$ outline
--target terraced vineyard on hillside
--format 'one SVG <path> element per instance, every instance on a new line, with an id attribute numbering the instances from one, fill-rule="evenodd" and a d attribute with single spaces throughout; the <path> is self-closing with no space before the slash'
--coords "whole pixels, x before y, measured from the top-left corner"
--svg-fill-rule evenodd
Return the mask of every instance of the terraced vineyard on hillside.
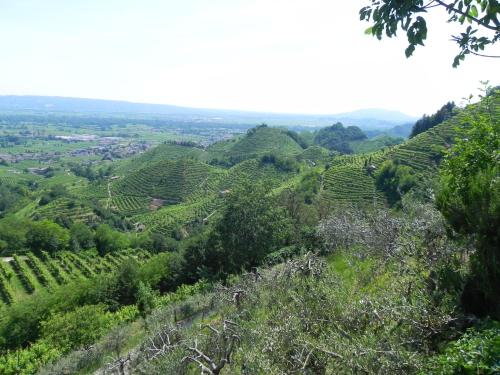
<path id="1" fill-rule="evenodd" d="M 295 172 L 284 172 L 278 169 L 273 165 L 269 164 L 265 164 L 255 159 L 251 159 L 240 163 L 229 169 L 227 173 L 227 176 L 222 186 L 223 189 L 230 189 L 239 185 L 245 179 L 249 179 L 252 181 L 261 181 L 267 184 L 272 188 L 276 187 L 294 176 Z"/>
<path id="2" fill-rule="evenodd" d="M 387 203 L 384 194 L 376 189 L 374 175 L 378 167 L 386 160 L 394 160 L 401 164 L 410 166 L 418 175 L 433 175 L 436 171 L 443 152 L 452 143 L 455 132 L 454 127 L 464 122 L 463 115 L 458 115 L 448 121 L 402 144 L 365 154 L 334 156 L 327 149 L 317 146 L 311 146 L 304 150 L 285 129 L 258 127 L 251 130 L 246 135 L 216 143 L 206 148 L 175 144 L 163 144 L 127 161 L 121 161 L 112 178 L 99 183 L 91 183 L 83 189 L 74 188 L 75 195 L 80 194 L 81 202 L 73 203 L 65 198 L 56 200 L 42 207 L 35 207 L 36 217 L 43 218 L 65 216 L 74 221 L 92 222 L 96 219 L 91 205 L 85 203 L 97 199 L 103 206 L 129 218 L 130 222 L 141 230 L 158 232 L 171 235 L 178 229 L 201 223 L 215 213 L 224 202 L 224 196 L 247 179 L 266 183 L 271 192 L 278 193 L 286 187 L 293 188 L 305 170 L 318 164 L 328 166 L 323 173 L 321 200 L 326 204 L 350 203 L 379 206 Z M 296 159 L 300 163 L 301 172 L 280 170 L 275 164 L 261 162 L 261 157 L 270 153 Z M 213 161 L 217 166 L 206 164 Z"/>
<path id="3" fill-rule="evenodd" d="M 14 255 L 13 257 L 0 260 L 0 304 L 10 304 L 31 294 L 43 290 L 50 292 L 54 286 L 63 285 L 72 280 L 80 278 L 89 278 L 101 273 L 111 272 L 121 264 L 125 259 L 133 258 L 140 262 L 147 260 L 151 255 L 145 251 L 134 251 L 133 255 L 127 252 L 116 253 L 100 257 L 93 253 L 83 252 L 76 253 L 68 252 L 59 252 L 54 257 L 43 251 L 40 256 L 30 253 L 23 256 Z"/>
<path id="4" fill-rule="evenodd" d="M 324 172 L 324 189 L 322 195 L 324 201 L 332 204 L 346 202 L 381 205 L 385 202 L 385 198 L 376 188 L 373 173 L 385 160 L 393 160 L 403 165 L 409 166 L 419 175 L 431 176 L 437 174 L 439 163 L 445 150 L 451 145 L 456 134 L 456 128 L 466 126 L 468 117 L 475 107 L 471 107 L 447 121 L 401 144 L 372 153 L 349 156 L 334 157 L 330 162 L 330 168 Z M 500 104 L 497 99 L 492 108 L 500 116 Z"/>
<path id="5" fill-rule="evenodd" d="M 117 174 L 122 175 L 126 173 L 131 173 L 131 172 L 144 167 L 144 165 L 151 164 L 161 161 L 168 160 L 173 160 L 189 158 L 191 159 L 204 160 L 204 155 L 206 152 L 204 149 L 187 145 L 183 145 L 171 143 L 164 144 L 161 144 L 149 150 L 145 153 L 124 163 L 118 170 Z"/>
<path id="6" fill-rule="evenodd" d="M 227 170 L 223 169 L 218 169 L 207 178 L 204 182 L 202 188 L 197 190 L 184 201 L 178 204 L 170 205 L 166 204 L 165 206 L 153 212 L 149 211 L 138 215 L 134 215 L 131 219 L 134 223 L 144 225 L 146 230 L 171 235 L 176 228 L 189 226 L 193 224 L 202 223 L 214 214 L 223 203 L 225 194 L 227 194 L 245 180 L 266 182 L 270 189 L 277 187 L 295 176 L 293 173 L 285 173 L 278 170 L 272 165 L 263 165 L 258 160 L 252 159 L 240 163 L 233 167 Z"/>
<path id="7" fill-rule="evenodd" d="M 221 160 L 227 160 L 234 164 L 245 160 L 259 157 L 267 153 L 273 153 L 281 155 L 292 156 L 300 154 L 303 149 L 293 138 L 288 135 L 286 131 L 282 129 L 265 127 L 261 126 L 250 130 L 247 135 L 237 140 L 231 140 L 212 145 L 207 150 L 210 158 L 217 158 Z"/>
<path id="8" fill-rule="evenodd" d="M 141 224 L 145 226 L 145 230 L 153 232 L 157 232 L 169 236 L 175 235 L 174 230 L 181 228 L 185 228 L 191 225 L 203 223 L 204 219 L 209 218 L 223 202 L 220 198 L 210 197 L 193 203 L 187 203 L 168 206 L 153 212 L 141 215 L 134 216 L 132 219 L 137 225 Z"/>
<path id="9" fill-rule="evenodd" d="M 36 207 L 31 216 L 33 218 L 35 217 L 39 219 L 53 219 L 57 217 L 65 217 L 74 222 L 79 222 L 90 223 L 98 221 L 98 217 L 93 211 L 91 207 L 81 202 L 77 202 L 69 198 L 64 197 L 55 200 L 45 205 Z"/>
<path id="10" fill-rule="evenodd" d="M 309 161 L 316 163 L 323 163 L 331 159 L 331 152 L 327 149 L 318 145 L 314 145 L 309 147 L 296 157 L 300 160 L 304 160 Z"/>
<path id="11" fill-rule="evenodd" d="M 111 192 L 113 196 L 122 195 L 122 196 L 145 197 L 155 198 L 164 200 L 170 203 L 177 203 L 187 200 L 192 194 L 204 194 L 214 191 L 218 180 L 219 174 L 217 169 L 201 162 L 189 159 L 182 159 L 180 160 L 167 160 L 148 165 L 116 181 L 111 184 Z"/>

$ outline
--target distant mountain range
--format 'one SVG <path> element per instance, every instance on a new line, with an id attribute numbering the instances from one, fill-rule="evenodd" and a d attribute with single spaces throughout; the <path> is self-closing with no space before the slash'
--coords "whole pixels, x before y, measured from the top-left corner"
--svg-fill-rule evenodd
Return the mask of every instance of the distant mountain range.
<path id="1" fill-rule="evenodd" d="M 208 122 L 230 124 L 247 124 L 251 125 L 265 122 L 270 125 L 277 126 L 306 126 L 317 127 L 330 125 L 335 122 L 339 121 L 346 125 L 356 125 L 365 130 L 374 130 L 385 131 L 397 126 L 408 127 L 418 119 L 400 112 L 381 109 L 363 109 L 351 112 L 327 115 L 292 114 L 256 112 L 228 110 L 192 108 L 161 104 L 136 103 L 124 101 L 45 96 L 0 96 L 0 111 L 17 112 L 46 112 L 55 113 L 59 112 L 90 115 L 106 115 L 110 116 L 117 115 L 124 116 L 124 115 L 168 118 L 190 123 L 195 122 Z"/>

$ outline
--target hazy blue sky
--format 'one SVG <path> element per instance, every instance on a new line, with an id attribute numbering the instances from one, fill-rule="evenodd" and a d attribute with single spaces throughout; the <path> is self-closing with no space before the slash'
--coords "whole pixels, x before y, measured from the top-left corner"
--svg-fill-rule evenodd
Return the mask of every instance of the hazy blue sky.
<path id="1" fill-rule="evenodd" d="M 450 64 L 458 48 L 448 39 L 453 29 L 444 23 L 447 14 L 438 14 L 430 25 L 428 46 L 416 50 L 416 56 L 408 60 L 404 57 L 405 39 L 378 41 L 363 34 L 368 24 L 359 22 L 358 11 L 369 0 L 246 0 L 0 0 L 0 94 L 54 95 L 127 100 L 204 107 L 283 112 L 334 113 L 369 107 L 396 109 L 415 115 L 432 112 L 449 99 L 457 100 L 475 91 L 479 80 L 490 80 L 499 83 L 499 60 L 469 57 L 459 69 L 453 69 Z"/>

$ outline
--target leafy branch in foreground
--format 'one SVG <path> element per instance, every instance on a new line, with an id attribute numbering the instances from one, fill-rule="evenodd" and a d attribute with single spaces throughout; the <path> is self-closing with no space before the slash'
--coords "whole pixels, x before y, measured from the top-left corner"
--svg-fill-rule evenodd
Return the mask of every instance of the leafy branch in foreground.
<path id="1" fill-rule="evenodd" d="M 458 232 L 473 236 L 476 242 L 477 250 L 471 260 L 471 276 L 462 298 L 466 309 L 478 315 L 490 314 L 500 318 L 500 291 L 498 287 L 500 280 L 500 169 L 500 126 L 497 120 L 499 91 L 495 88 L 486 91 L 487 95 L 465 118 L 470 127 L 462 130 L 461 136 L 446 156 L 441 173 L 441 188 L 437 196 L 438 207 L 454 229 Z"/>
<path id="2" fill-rule="evenodd" d="M 362 8 L 359 13 L 360 19 L 373 23 L 371 27 L 367 29 L 366 33 L 381 39 L 384 33 L 390 38 L 396 36 L 398 29 L 405 30 L 409 44 L 405 51 L 406 57 L 411 57 L 417 45 L 424 45 L 428 32 L 427 23 L 424 15 L 430 10 L 436 8 L 444 8 L 449 15 L 448 23 L 458 23 L 463 26 L 463 31 L 458 35 L 453 35 L 451 39 L 459 45 L 459 52 L 454 58 L 453 67 L 457 67 L 469 54 L 485 57 L 500 58 L 500 56 L 487 55 L 483 53 L 486 47 L 494 44 L 500 40 L 500 3 L 496 0 L 455 0 L 451 1 L 431 0 L 370 0 L 371 4 Z"/>

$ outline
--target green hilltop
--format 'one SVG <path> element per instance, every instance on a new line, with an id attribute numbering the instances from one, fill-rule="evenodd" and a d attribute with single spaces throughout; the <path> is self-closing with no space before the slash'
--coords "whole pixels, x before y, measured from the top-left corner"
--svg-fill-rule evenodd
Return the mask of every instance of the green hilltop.
<path id="1" fill-rule="evenodd" d="M 233 164 L 237 163 L 244 160 L 261 156 L 267 153 L 273 153 L 278 155 L 291 156 L 299 154 L 303 150 L 301 146 L 290 134 L 288 131 L 280 128 L 273 128 L 262 125 L 248 131 L 247 134 L 234 142 L 225 142 L 222 149 L 217 145 L 207 149 L 209 153 L 213 150 L 216 157 L 222 160 L 226 160 Z"/>

